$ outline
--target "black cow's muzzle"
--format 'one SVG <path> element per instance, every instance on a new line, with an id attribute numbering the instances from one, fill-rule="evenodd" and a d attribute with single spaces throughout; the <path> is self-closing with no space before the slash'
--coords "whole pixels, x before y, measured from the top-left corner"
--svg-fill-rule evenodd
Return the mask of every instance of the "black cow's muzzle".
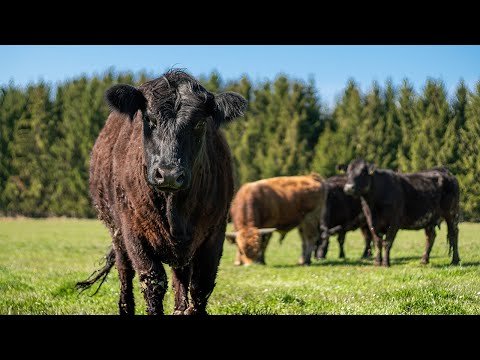
<path id="1" fill-rule="evenodd" d="M 186 173 L 184 169 L 180 167 L 169 168 L 161 167 L 157 167 L 153 169 L 153 181 L 155 186 L 158 190 L 165 191 L 175 191 L 180 190 L 186 186 L 187 182 Z"/>
<path id="2" fill-rule="evenodd" d="M 351 184 L 347 183 L 347 185 L 346 183 L 343 189 L 346 194 L 350 195 L 354 195 L 355 191 L 355 188 L 353 184 Z"/>

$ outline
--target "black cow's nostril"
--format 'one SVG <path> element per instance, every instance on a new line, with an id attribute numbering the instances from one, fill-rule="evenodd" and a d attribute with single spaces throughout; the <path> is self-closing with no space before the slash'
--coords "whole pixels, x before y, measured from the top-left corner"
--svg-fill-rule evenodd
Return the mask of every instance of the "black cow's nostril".
<path id="1" fill-rule="evenodd" d="M 175 179 L 176 186 L 180 186 L 184 183 L 185 179 L 185 175 L 183 171 L 181 172 L 177 175 L 176 181 Z"/>
<path id="2" fill-rule="evenodd" d="M 168 191 L 182 188 L 186 184 L 187 180 L 187 176 L 184 170 L 177 169 L 173 169 L 168 167 L 159 167 L 154 170 L 153 175 L 153 180 L 156 187 L 160 189 L 165 189 Z"/>
<path id="3" fill-rule="evenodd" d="M 162 184 L 164 182 L 164 178 L 162 173 L 160 169 L 158 168 L 157 168 L 154 173 L 155 180 L 157 183 L 158 184 Z"/>

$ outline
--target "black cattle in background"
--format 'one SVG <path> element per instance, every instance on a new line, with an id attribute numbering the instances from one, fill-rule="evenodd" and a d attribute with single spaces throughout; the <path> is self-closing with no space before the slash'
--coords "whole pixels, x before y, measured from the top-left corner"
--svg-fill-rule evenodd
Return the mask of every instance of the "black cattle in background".
<path id="1" fill-rule="evenodd" d="M 318 260 L 325 259 L 328 251 L 329 241 L 329 237 L 336 234 L 339 245 L 339 258 L 345 258 L 344 244 L 347 231 L 353 231 L 360 228 L 365 240 L 365 247 L 361 258 L 365 259 L 371 257 L 371 244 L 372 236 L 363 213 L 360 199 L 346 194 L 343 190 L 347 180 L 345 175 L 329 177 L 326 181 L 328 188 L 328 192 L 323 222 L 323 229 L 321 237 L 321 242 L 317 244 L 316 257 Z"/>
<path id="2" fill-rule="evenodd" d="M 392 170 L 376 169 L 375 165 L 367 162 L 363 159 L 358 159 L 351 162 L 346 169 L 347 175 L 347 181 L 344 187 L 346 193 L 360 198 L 363 210 L 372 233 L 377 249 L 375 261 L 376 265 L 390 266 L 390 251 L 396 235 L 399 229 L 409 229 L 414 230 L 425 229 L 427 237 L 425 251 L 422 257 L 422 263 L 426 265 L 429 261 L 429 255 L 436 236 L 435 227 L 440 225 L 442 220 L 446 221 L 448 229 L 447 238 L 452 256 L 452 264 L 457 265 L 460 260 L 458 252 L 459 186 L 457 179 L 445 167 L 439 167 L 415 173 L 396 173 Z M 382 259 L 382 246 L 384 253 Z"/>

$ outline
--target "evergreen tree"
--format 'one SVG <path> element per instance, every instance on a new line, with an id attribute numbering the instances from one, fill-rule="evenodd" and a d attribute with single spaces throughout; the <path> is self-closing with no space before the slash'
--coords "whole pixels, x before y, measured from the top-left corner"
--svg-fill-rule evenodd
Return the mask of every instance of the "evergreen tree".
<path id="1" fill-rule="evenodd" d="M 443 140 L 442 146 L 439 153 L 439 162 L 450 170 L 454 174 L 459 174 L 462 169 L 463 169 L 460 162 L 461 154 L 459 150 L 460 143 L 459 145 L 460 132 L 463 128 L 465 124 L 465 113 L 467 101 L 467 95 L 468 91 L 463 80 L 462 80 L 458 86 L 452 108 L 453 108 L 451 119 L 448 124 Z"/>
<path id="2" fill-rule="evenodd" d="M 51 190 L 51 211 L 56 214 L 84 217 L 89 215 L 88 176 L 88 160 L 91 149 L 90 133 L 91 121 L 93 110 L 88 87 L 88 80 L 84 77 L 68 83 L 65 87 L 59 89 L 55 106 L 61 110 L 62 119 L 59 129 L 60 135 L 51 150 L 56 162 L 52 171 L 57 179 Z"/>
<path id="3" fill-rule="evenodd" d="M 461 154 L 460 163 L 463 170 L 458 176 L 461 192 L 460 201 L 463 212 L 464 220 L 475 221 L 480 221 L 480 183 L 478 180 L 480 177 L 480 87 L 480 80 L 476 85 L 474 93 L 467 96 L 467 102 L 465 110 L 465 121 L 464 128 L 460 130 L 459 154 Z"/>
<path id="4" fill-rule="evenodd" d="M 396 169 L 398 167 L 396 154 L 398 149 L 401 137 L 398 114 L 395 102 L 395 89 L 390 79 L 383 94 L 378 83 L 374 82 L 371 91 L 366 95 L 365 102 L 362 112 L 362 121 L 358 131 L 356 147 L 356 156 L 361 157 L 376 164 L 379 168 Z"/>
<path id="5" fill-rule="evenodd" d="M 328 125 L 323 133 L 319 138 L 314 151 L 314 159 L 311 168 L 324 176 L 332 176 L 336 171 L 336 164 L 347 164 L 357 156 L 356 150 L 359 143 L 358 130 L 362 121 L 362 97 L 357 85 L 352 78 L 350 79 L 341 99 L 335 106 L 332 119 L 325 123 Z"/>
<path id="6" fill-rule="evenodd" d="M 400 132 L 400 138 L 401 140 L 397 152 L 397 160 L 398 158 L 397 166 L 400 171 L 405 172 L 411 172 L 413 167 L 411 163 L 412 155 L 411 150 L 416 128 L 418 123 L 415 106 L 416 102 L 414 90 L 412 86 L 407 79 L 404 79 L 400 92 L 398 113 L 398 117 Z"/>
<path id="7" fill-rule="evenodd" d="M 384 95 L 384 123 L 382 137 L 382 145 L 377 149 L 378 163 L 380 167 L 389 169 L 398 170 L 399 166 L 398 162 L 397 155 L 401 142 L 401 134 L 400 123 L 396 101 L 396 91 L 391 80 L 388 80 Z"/>
<path id="8" fill-rule="evenodd" d="M 12 83 L 7 86 L 0 89 L 0 215 L 6 215 L 6 210 L 7 202 L 4 198 L 5 194 L 4 191 L 9 177 L 13 175 L 13 168 L 12 161 L 13 157 L 11 152 L 12 150 L 11 142 L 14 132 L 16 122 L 22 115 L 25 109 L 26 99 L 24 92 Z"/>
<path id="9" fill-rule="evenodd" d="M 223 81 L 219 73 L 215 71 L 212 71 L 208 79 L 204 76 L 200 76 L 199 78 L 199 82 L 209 91 L 213 93 L 217 93 L 222 91 L 223 87 Z"/>
<path id="10" fill-rule="evenodd" d="M 440 81 L 428 79 L 420 97 L 415 94 L 412 85 L 405 79 L 398 93 L 390 80 L 383 91 L 377 83 L 363 98 L 354 80 L 350 80 L 332 112 L 328 114 L 321 104 L 312 79 L 306 82 L 280 75 L 273 81 L 254 83 L 246 76 L 225 83 L 217 72 L 213 72 L 207 77 L 200 77 L 204 86 L 212 92 L 237 91 L 250 102 L 244 117 L 222 128 L 232 151 L 236 188 L 246 182 L 275 176 L 304 174 L 315 171 L 326 177 L 336 174 L 336 164 L 350 162 L 353 158 L 361 156 L 383 168 L 398 169 L 403 172 L 417 171 L 444 164 L 460 181 L 462 214 L 465 220 L 480 221 L 480 186 L 477 181 L 480 175 L 480 81 L 472 94 L 461 81 L 450 104 L 444 86 Z M 95 216 L 88 191 L 89 166 L 91 149 L 110 112 L 104 100 L 105 91 L 115 83 L 125 83 L 137 86 L 156 76 L 143 72 L 135 74 L 129 72 L 117 73 L 111 68 L 103 74 L 68 80 L 59 85 L 52 100 L 50 86 L 42 82 L 22 88 L 11 85 L 0 87 L 0 215 L 48 216 L 52 215 Z"/>
<path id="11" fill-rule="evenodd" d="M 224 89 L 220 88 L 221 81 L 215 80 L 213 81 L 218 84 L 218 87 L 211 86 L 217 89 L 215 92 L 232 91 L 240 93 L 248 102 L 247 111 L 243 117 L 222 127 L 223 130 L 232 153 L 234 165 L 234 170 L 235 190 L 242 184 L 239 173 L 239 167 L 241 166 L 242 160 L 238 155 L 238 151 L 234 149 L 239 149 L 241 145 L 243 136 L 247 128 L 248 123 L 253 119 L 252 114 L 253 86 L 247 76 L 243 76 L 239 82 L 231 82 L 226 85 Z"/>
<path id="12" fill-rule="evenodd" d="M 50 99 L 50 87 L 42 82 L 37 85 L 29 85 L 26 91 L 26 103 L 24 111 L 15 123 L 9 152 L 12 156 L 12 170 L 4 190 L 3 199 L 7 203 L 6 210 L 7 214 L 14 215 L 21 214 L 29 216 L 40 216 L 46 214 L 49 204 L 49 195 L 46 191 L 49 170 L 53 164 L 49 152 L 49 132 L 54 126 L 51 114 L 52 105 Z"/>
<path id="13" fill-rule="evenodd" d="M 335 126 L 332 119 L 326 126 L 324 131 L 321 135 L 315 148 L 315 154 L 314 159 L 312 162 L 311 170 L 320 174 L 325 177 L 329 177 L 337 174 L 336 165 L 343 163 L 347 165 L 348 161 L 338 159 L 348 159 L 353 158 L 353 155 L 346 155 L 344 151 L 349 148 L 348 140 L 341 132 L 335 131 Z"/>
<path id="14" fill-rule="evenodd" d="M 362 119 L 358 131 L 356 139 L 355 150 L 356 157 L 361 157 L 368 161 L 373 162 L 379 167 L 383 167 L 382 160 L 379 155 L 379 151 L 383 146 L 383 141 L 385 126 L 385 112 L 383 102 L 381 98 L 379 83 L 374 82 L 373 85 L 372 90 L 366 95 L 365 102 L 361 115 Z"/>
<path id="15" fill-rule="evenodd" d="M 249 103 L 248 109 L 244 121 L 236 121 L 243 122 L 243 125 L 238 124 L 237 132 L 234 132 L 235 129 L 227 129 L 227 137 L 233 154 L 236 167 L 237 180 L 236 183 L 237 188 L 247 182 L 258 180 L 262 177 L 262 164 L 265 152 L 265 140 L 262 136 L 265 132 L 264 130 L 267 126 L 267 121 L 268 117 L 267 110 L 271 101 L 271 85 L 268 81 L 253 91 L 253 99 Z M 230 141 L 235 138 L 239 140 Z"/>
<path id="16" fill-rule="evenodd" d="M 443 138 L 447 128 L 450 116 L 449 111 L 449 107 L 444 86 L 442 82 L 429 79 L 425 87 L 422 95 L 417 104 L 417 111 L 419 122 L 415 132 L 416 135 L 413 141 L 411 150 L 412 154 L 412 160 L 411 164 L 414 171 L 419 171 L 442 165 L 438 155 L 443 144 Z"/>

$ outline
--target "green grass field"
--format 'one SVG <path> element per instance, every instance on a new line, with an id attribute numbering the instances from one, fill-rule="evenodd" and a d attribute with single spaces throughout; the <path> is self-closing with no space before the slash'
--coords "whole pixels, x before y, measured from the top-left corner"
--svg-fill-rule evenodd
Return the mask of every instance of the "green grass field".
<path id="1" fill-rule="evenodd" d="M 345 249 L 347 257 L 346 261 L 338 259 L 337 238 L 332 238 L 327 260 L 320 262 L 314 261 L 310 267 L 295 266 L 301 250 L 297 230 L 290 232 L 281 246 L 278 242 L 278 234 L 274 234 L 266 253 L 266 266 L 254 265 L 247 267 L 234 267 L 235 246 L 226 242 L 215 289 L 210 298 L 208 312 L 212 314 L 480 314 L 480 224 L 462 223 L 460 227 L 459 246 L 461 266 L 449 266 L 450 258 L 446 241 L 446 227 L 443 223 L 432 251 L 430 265 L 420 265 L 425 239 L 423 231 L 400 231 L 392 248 L 390 268 L 374 267 L 372 261 L 359 260 L 363 247 L 363 239 L 358 231 L 347 234 Z M 86 278 L 98 266 L 110 243 L 108 232 L 100 222 L 95 220 L 49 219 L 44 220 L 22 219 L 0 219 L 0 314 L 117 314 L 119 287 L 117 272 L 114 268 L 97 295 L 91 296 L 93 289 L 79 295 L 74 289 L 75 282 Z M 134 283 L 137 314 L 145 314 L 145 306 L 136 277 Z M 165 300 L 165 310 L 168 315 L 174 310 L 171 282 Z M 170 273 L 167 265 L 167 271 L 170 281 Z"/>

